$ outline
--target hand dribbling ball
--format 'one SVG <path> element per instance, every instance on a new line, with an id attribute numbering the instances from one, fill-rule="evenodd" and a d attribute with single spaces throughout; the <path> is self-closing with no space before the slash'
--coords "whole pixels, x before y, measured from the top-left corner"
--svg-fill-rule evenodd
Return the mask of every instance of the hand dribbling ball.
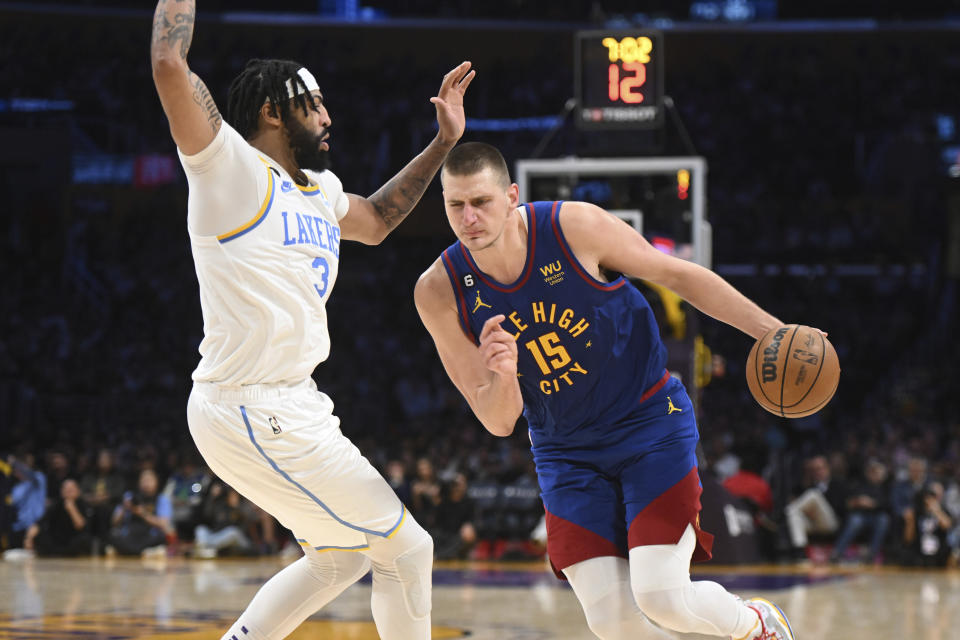
<path id="1" fill-rule="evenodd" d="M 798 418 L 812 415 L 824 407 L 834 395 L 839 382 L 840 367 L 835 348 L 820 331 L 808 326 L 791 324 L 776 328 L 768 332 L 754 344 L 747 358 L 746 375 L 749 390 L 757 402 L 766 410 L 781 417 Z"/>

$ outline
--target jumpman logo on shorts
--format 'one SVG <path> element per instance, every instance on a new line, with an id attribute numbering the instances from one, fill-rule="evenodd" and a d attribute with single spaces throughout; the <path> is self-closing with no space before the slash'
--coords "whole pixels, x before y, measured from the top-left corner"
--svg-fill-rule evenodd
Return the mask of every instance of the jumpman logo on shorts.
<path id="1" fill-rule="evenodd" d="M 492 306 L 482 301 L 480 296 L 480 292 L 478 290 L 477 292 L 475 304 L 472 313 L 476 313 L 476 311 L 482 307 L 492 308 Z"/>
<path id="2" fill-rule="evenodd" d="M 682 412 L 683 410 L 675 406 L 670 397 L 668 395 L 668 408 L 667 406 L 668 411 L 667 414 L 669 415 L 675 412 Z"/>

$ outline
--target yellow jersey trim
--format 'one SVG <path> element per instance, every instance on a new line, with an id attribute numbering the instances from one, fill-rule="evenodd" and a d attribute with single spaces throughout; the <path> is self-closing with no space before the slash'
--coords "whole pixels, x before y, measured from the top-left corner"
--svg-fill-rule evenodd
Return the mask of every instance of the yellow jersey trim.
<path id="1" fill-rule="evenodd" d="M 271 207 L 274 198 L 275 182 L 273 172 L 269 166 L 267 167 L 268 177 L 268 187 L 267 194 L 258 212 L 255 217 L 243 225 L 227 233 L 217 236 L 217 239 L 222 243 L 235 239 L 250 231 L 261 223 L 266 217 Z"/>

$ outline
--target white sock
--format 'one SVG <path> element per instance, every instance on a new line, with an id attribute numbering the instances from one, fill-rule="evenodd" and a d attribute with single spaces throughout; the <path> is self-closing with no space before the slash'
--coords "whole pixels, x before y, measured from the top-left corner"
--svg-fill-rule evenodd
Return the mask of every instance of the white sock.
<path id="1" fill-rule="evenodd" d="M 739 620 L 737 626 L 731 636 L 733 640 L 751 640 L 761 628 L 759 614 L 744 603 L 740 601 Z"/>

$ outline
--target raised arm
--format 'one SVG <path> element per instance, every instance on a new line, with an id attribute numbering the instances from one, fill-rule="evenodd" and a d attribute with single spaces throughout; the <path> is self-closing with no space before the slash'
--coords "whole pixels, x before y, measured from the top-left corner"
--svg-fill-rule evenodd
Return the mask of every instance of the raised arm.
<path id="1" fill-rule="evenodd" d="M 667 287 L 701 311 L 758 339 L 769 330 L 782 325 L 781 321 L 765 311 L 712 271 L 694 263 L 665 254 L 654 248 L 635 230 L 617 217 L 592 204 L 580 202 L 566 202 L 561 208 L 560 221 L 561 227 L 574 253 L 585 267 L 597 278 L 598 265 Z"/>
<path id="2" fill-rule="evenodd" d="M 222 122 L 222 117 L 204 82 L 188 68 L 186 58 L 192 39 L 195 20 L 195 0 L 160 0 L 155 10 L 151 42 L 151 58 L 153 78 L 164 110 L 168 118 L 172 136 L 179 149 L 186 155 L 195 154 L 207 147 L 216 135 Z"/>
<path id="3" fill-rule="evenodd" d="M 517 378 L 517 351 L 516 342 L 512 335 L 500 327 L 504 315 L 494 316 L 487 321 L 481 334 L 479 347 L 466 337 L 460 328 L 453 291 L 443 267 L 438 260 L 419 279 L 415 288 L 415 302 L 422 321 L 433 339 L 442 363 L 450 379 L 462 394 L 478 419 L 489 432 L 498 436 L 511 435 L 523 408 L 523 402 Z"/>
<path id="4" fill-rule="evenodd" d="M 343 238 L 370 244 L 379 244 L 409 214 L 420 199 L 451 149 L 462 136 L 465 126 L 463 95 L 477 72 L 470 70 L 471 62 L 462 63 L 445 75 L 438 95 L 430 99 L 436 109 L 439 128 L 437 135 L 424 150 L 413 159 L 398 173 L 368 198 L 348 193 L 349 210 L 340 223 Z"/>

